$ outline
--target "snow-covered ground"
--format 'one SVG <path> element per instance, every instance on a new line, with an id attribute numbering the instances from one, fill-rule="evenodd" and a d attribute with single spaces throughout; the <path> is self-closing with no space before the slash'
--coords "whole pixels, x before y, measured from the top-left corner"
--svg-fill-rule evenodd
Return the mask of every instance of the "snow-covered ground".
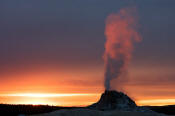
<path id="1" fill-rule="evenodd" d="M 115 110 L 111 111 L 100 111 L 96 110 L 84 109 L 70 109 L 68 110 L 60 110 L 48 113 L 43 114 L 33 115 L 31 116 L 163 116 L 165 115 L 152 113 L 134 112 L 120 111 Z"/>

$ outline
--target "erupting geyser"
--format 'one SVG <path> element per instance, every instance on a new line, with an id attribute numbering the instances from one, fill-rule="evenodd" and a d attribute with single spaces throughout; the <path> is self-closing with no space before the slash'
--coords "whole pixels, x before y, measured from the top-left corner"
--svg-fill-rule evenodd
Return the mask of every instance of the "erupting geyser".
<path id="1" fill-rule="evenodd" d="M 105 91 L 101 96 L 98 102 L 95 103 L 87 107 L 91 109 L 104 110 L 113 110 L 130 111 L 149 112 L 153 112 L 145 107 L 141 107 L 137 106 L 135 102 L 129 97 L 125 94 L 124 93 L 113 90 L 113 89 L 110 82 L 115 78 L 119 78 L 121 75 L 126 69 L 128 65 L 133 50 L 133 46 L 134 42 L 137 42 L 141 40 L 140 36 L 136 30 L 136 19 L 134 16 L 134 11 L 135 9 L 130 8 L 132 9 L 125 8 L 127 9 L 121 9 L 118 14 L 112 14 L 107 17 L 106 24 L 105 34 L 106 36 L 105 51 L 104 55 L 105 69 Z"/>
<path id="2" fill-rule="evenodd" d="M 106 27 L 105 31 L 106 39 L 104 56 L 105 68 L 105 83 L 104 83 L 106 91 L 107 90 L 112 90 L 111 84 L 110 84 L 113 79 L 116 78 L 120 77 L 121 75 L 126 69 L 128 65 L 129 61 L 131 57 L 131 54 L 133 50 L 133 46 L 134 42 L 137 42 L 141 40 L 139 33 L 136 30 L 137 25 L 135 15 L 135 9 L 133 8 L 127 8 L 119 10 L 119 13 L 115 14 L 110 14 L 107 18 L 106 23 Z"/>

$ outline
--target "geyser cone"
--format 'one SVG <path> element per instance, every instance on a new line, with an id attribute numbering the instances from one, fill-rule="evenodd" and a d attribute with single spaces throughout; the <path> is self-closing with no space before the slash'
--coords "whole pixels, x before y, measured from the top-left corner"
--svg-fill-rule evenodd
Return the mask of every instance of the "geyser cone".
<path id="1" fill-rule="evenodd" d="M 125 94 L 121 92 L 113 91 L 106 90 L 101 96 L 100 100 L 96 103 L 95 103 L 88 107 L 99 110 L 112 110 L 116 109 L 121 110 L 126 110 L 135 109 L 135 107 L 137 107 L 134 101 Z"/>

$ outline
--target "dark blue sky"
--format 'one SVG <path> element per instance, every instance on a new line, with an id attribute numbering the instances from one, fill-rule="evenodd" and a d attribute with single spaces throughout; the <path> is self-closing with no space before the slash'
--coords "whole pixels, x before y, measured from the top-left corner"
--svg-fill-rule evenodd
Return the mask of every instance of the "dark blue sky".
<path id="1" fill-rule="evenodd" d="M 93 62 L 95 60 L 100 60 L 103 53 L 104 48 L 103 47 L 105 39 L 104 34 L 104 23 L 105 19 L 109 14 L 113 12 L 117 12 L 120 8 L 130 6 L 135 6 L 137 7 L 140 25 L 140 32 L 143 37 L 143 42 L 138 46 L 139 48 L 136 53 L 137 57 L 141 59 L 143 56 L 148 58 L 150 60 L 173 60 L 175 57 L 174 51 L 175 49 L 174 45 L 175 39 L 174 40 L 175 34 L 175 13 L 175 1 L 171 0 L 141 0 L 143 1 L 138 0 L 130 2 L 129 0 L 93 0 L 81 1 L 83 0 L 67 1 L 63 0 L 59 1 L 55 0 L 51 1 L 41 0 L 36 1 L 32 0 L 28 1 L 20 0 L 18 1 L 2 0 L 0 2 L 0 17 L 1 15 L 0 24 L 0 47 L 1 63 L 7 63 L 14 58 L 14 62 L 19 60 L 19 62 L 24 59 L 31 60 L 42 60 L 54 59 L 56 62 L 65 59 L 70 61 L 71 60 L 80 62 L 81 61 L 83 62 L 87 60 L 87 58 Z"/>

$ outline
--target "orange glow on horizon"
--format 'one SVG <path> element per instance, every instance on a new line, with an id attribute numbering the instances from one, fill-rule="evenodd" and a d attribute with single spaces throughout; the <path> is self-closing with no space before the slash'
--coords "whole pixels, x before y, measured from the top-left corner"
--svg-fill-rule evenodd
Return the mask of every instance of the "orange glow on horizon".
<path id="1" fill-rule="evenodd" d="M 41 105 L 47 105 L 64 106 L 84 106 L 89 105 L 93 103 L 99 99 L 100 94 L 96 93 L 72 93 L 66 94 L 48 93 L 17 93 L 15 94 L 0 94 L 0 103 L 13 104 L 24 104 Z"/>
<path id="2" fill-rule="evenodd" d="M 46 94 L 40 93 L 19 93 L 15 94 L 0 94 L 0 96 L 7 96 L 11 97 L 9 96 L 20 97 L 61 97 L 76 96 L 90 96 L 99 95 L 97 94 L 93 94 L 83 93 L 85 94 L 81 93 L 79 93 L 75 94 L 77 93 L 71 94 L 58 94 L 54 93 L 56 94 L 52 93 L 54 94 L 44 93 Z"/>
<path id="3" fill-rule="evenodd" d="M 4 76 L 4 80 L 1 81 L 0 96 L 0 103 L 11 104 L 31 104 L 36 105 L 40 104 L 45 105 L 68 106 L 86 106 L 98 101 L 101 95 L 104 91 L 103 82 L 103 67 L 98 67 L 91 69 L 89 68 L 69 70 L 65 69 L 64 71 L 57 71 L 50 69 L 45 71 L 44 68 L 42 72 L 34 72 L 24 73 L 13 75 L 9 73 L 9 76 Z M 159 77 L 167 75 L 166 73 L 173 75 L 175 71 L 171 69 L 162 68 L 154 69 L 155 72 L 152 71 L 152 68 L 137 68 L 135 67 L 130 69 L 129 73 L 131 78 L 123 85 L 123 92 L 127 94 L 130 97 L 135 100 L 138 105 L 158 105 L 156 106 L 165 105 L 170 105 L 175 104 L 175 95 L 174 84 L 166 81 L 161 81 L 161 83 L 155 84 L 156 77 Z M 166 70 L 165 75 L 162 70 Z M 156 72 L 160 72 L 160 74 L 154 73 Z M 148 77 L 152 77 L 150 81 Z M 154 79 L 155 76 L 155 81 Z M 161 69 L 161 73 L 160 70 Z"/>
<path id="4" fill-rule="evenodd" d="M 0 103 L 15 104 L 24 104 L 41 105 L 47 105 L 64 106 L 86 106 L 94 103 L 98 101 L 101 95 L 101 93 L 69 93 L 65 94 L 51 93 L 18 93 L 14 94 L 0 94 Z M 140 100 L 136 100 L 137 105 L 142 106 L 148 105 L 149 106 L 155 106 L 170 105 L 175 104 L 175 99 L 138 99 Z"/>
<path id="5" fill-rule="evenodd" d="M 147 100 L 138 100 L 137 103 L 139 106 L 157 106 L 170 105 L 174 105 L 175 103 L 175 99 L 149 99 Z"/>

